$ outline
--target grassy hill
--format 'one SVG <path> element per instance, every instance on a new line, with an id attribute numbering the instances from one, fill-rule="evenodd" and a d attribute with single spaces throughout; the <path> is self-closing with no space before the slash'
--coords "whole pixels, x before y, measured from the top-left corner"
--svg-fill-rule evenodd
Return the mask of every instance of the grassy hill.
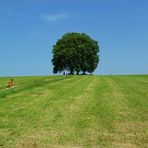
<path id="1" fill-rule="evenodd" d="M 81 148 L 85 147 L 104 148 L 144 148 L 148 147 L 147 138 L 148 140 L 148 75 L 139 75 L 135 76 L 64 76 L 30 77 L 14 77 L 15 87 L 11 89 L 5 89 L 7 84 L 8 78 L 0 78 L 0 147 L 7 147 L 5 148 L 18 147 L 20 148 L 25 147 L 33 147 L 70 148 L 74 147 Z"/>

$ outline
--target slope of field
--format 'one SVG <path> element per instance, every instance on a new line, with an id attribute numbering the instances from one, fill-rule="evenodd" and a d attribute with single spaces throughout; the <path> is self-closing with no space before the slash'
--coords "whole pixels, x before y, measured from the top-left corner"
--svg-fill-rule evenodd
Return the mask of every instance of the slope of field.
<path id="1" fill-rule="evenodd" d="M 24 147 L 33 147 L 70 148 L 74 147 L 81 148 L 85 147 L 104 148 L 147 148 L 148 132 L 148 75 L 139 75 L 135 76 L 64 76 L 30 77 L 18 77 L 14 78 L 15 85 L 16 87 L 9 89 L 5 89 L 7 84 L 8 78 L 0 78 L 0 147 L 8 148 L 15 147 L 23 148 Z"/>

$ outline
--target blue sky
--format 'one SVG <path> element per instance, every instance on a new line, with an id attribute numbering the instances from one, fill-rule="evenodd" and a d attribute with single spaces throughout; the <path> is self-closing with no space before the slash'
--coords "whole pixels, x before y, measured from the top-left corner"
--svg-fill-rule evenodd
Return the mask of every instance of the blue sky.
<path id="1" fill-rule="evenodd" d="M 89 35 L 94 39 L 98 41 L 100 46 L 100 63 L 94 73 L 97 74 L 148 74 L 148 4 L 148 0 L 0 0 L 0 76 L 12 76 L 35 75 L 48 75 L 52 74 L 52 65 L 51 61 L 52 57 L 52 47 L 62 35 L 68 32 L 83 32 Z"/>

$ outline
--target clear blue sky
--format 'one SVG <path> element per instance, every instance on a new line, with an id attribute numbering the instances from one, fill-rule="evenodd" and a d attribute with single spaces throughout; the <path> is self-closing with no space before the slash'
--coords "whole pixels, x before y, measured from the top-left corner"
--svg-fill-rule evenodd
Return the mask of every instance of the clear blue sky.
<path id="1" fill-rule="evenodd" d="M 51 62 L 52 56 L 52 47 L 62 35 L 68 32 L 83 32 L 90 35 L 93 38 L 99 42 L 100 48 L 100 62 L 97 69 L 95 70 L 95 74 L 106 74 L 110 73 L 115 74 L 148 74 L 148 0 L 0 0 L 0 76 L 9 76 L 32 75 L 48 75 L 52 74 L 52 66 Z"/>

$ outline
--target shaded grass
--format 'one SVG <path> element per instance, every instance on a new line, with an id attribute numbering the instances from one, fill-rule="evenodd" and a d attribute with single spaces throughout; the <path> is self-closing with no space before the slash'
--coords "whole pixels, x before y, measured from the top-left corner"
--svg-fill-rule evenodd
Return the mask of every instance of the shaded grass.
<path id="1" fill-rule="evenodd" d="M 118 148 L 122 147 L 145 148 L 147 147 L 147 111 L 147 102 L 148 94 L 147 90 L 148 76 L 65 76 L 57 76 L 53 77 L 41 77 L 15 78 L 15 84 L 21 86 L 12 90 L 5 90 L 0 92 L 0 146 L 5 147 L 83 147 L 107 147 Z M 0 81 L 7 81 L 4 79 L 0 78 Z"/>

